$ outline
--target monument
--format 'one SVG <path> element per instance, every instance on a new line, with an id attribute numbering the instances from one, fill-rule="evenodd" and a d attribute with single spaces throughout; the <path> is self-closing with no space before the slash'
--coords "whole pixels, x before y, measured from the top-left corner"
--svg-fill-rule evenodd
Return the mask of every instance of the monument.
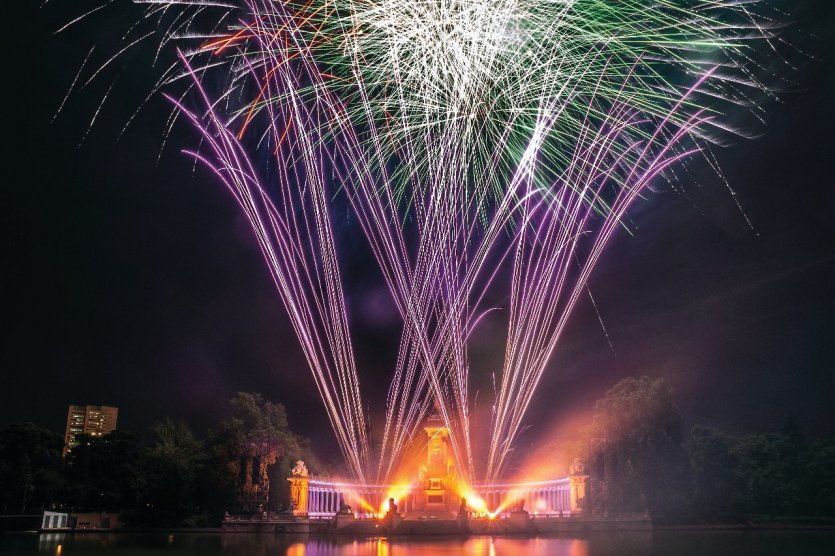
<path id="1" fill-rule="evenodd" d="M 274 530 L 288 533 L 331 532 L 366 535 L 385 534 L 526 534 L 545 532 L 585 531 L 599 529 L 646 530 L 652 526 L 648 517 L 617 518 L 607 521 L 589 515 L 590 485 L 585 465 L 578 459 L 573 460 L 568 476 L 547 480 L 521 482 L 466 485 L 458 474 L 454 463 L 448 428 L 436 413 L 428 418 L 424 426 L 425 435 L 415 481 L 405 486 L 356 483 L 311 477 L 303 461 L 298 460 L 289 477 L 292 516 L 275 516 Z M 224 529 L 239 531 L 262 531 L 271 526 L 269 520 L 252 518 L 245 520 L 230 517 L 224 520 Z"/>
<path id="2" fill-rule="evenodd" d="M 291 472 L 291 477 L 287 479 L 290 483 L 290 491 L 291 513 L 295 516 L 302 516 L 306 517 L 308 514 L 308 496 L 309 476 L 307 468 L 302 460 L 298 460 Z"/>
<path id="3" fill-rule="evenodd" d="M 569 505 L 571 515 L 578 515 L 583 513 L 586 507 L 586 487 L 589 477 L 585 470 L 585 467 L 579 458 L 575 458 L 569 469 L 570 507 Z"/>
<path id="4" fill-rule="evenodd" d="M 449 431 L 444 422 L 438 414 L 434 414 L 427 419 L 424 428 L 427 437 L 426 460 L 419 468 L 418 480 L 415 490 L 413 513 L 410 509 L 409 515 L 433 517 L 456 518 L 459 508 L 458 481 L 449 443 Z"/>

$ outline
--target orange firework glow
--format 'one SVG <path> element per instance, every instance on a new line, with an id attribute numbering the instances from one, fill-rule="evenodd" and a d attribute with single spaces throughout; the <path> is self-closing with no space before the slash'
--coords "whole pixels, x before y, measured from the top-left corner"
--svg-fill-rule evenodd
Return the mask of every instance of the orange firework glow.
<path id="1" fill-rule="evenodd" d="M 409 483 L 400 483 L 392 486 L 387 490 L 383 498 L 380 502 L 378 515 L 383 516 L 389 511 L 389 499 L 393 498 L 398 507 L 402 509 L 403 501 L 410 493 L 412 489 L 412 485 Z"/>

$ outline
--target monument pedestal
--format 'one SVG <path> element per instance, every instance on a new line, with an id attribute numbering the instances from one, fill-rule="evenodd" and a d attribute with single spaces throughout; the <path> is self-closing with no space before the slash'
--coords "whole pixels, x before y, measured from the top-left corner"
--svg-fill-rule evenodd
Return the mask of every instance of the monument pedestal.
<path id="1" fill-rule="evenodd" d="M 528 530 L 530 519 L 529 512 L 524 510 L 512 511 L 508 519 L 508 526 L 514 531 Z"/>
<path id="2" fill-rule="evenodd" d="M 351 525 L 355 522 L 355 517 L 353 513 L 344 513 L 340 512 L 335 515 L 334 519 L 334 523 L 337 529 L 342 529 Z"/>
<path id="3" fill-rule="evenodd" d="M 381 524 L 383 529 L 387 531 L 393 531 L 397 529 L 403 521 L 403 517 L 399 514 L 395 514 L 389 513 L 382 519 Z"/>

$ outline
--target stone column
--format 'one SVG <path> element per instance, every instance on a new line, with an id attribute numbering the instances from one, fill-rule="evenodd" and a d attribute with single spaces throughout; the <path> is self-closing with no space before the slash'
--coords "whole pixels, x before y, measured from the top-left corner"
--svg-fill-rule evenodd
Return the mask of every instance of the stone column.
<path id="1" fill-rule="evenodd" d="M 571 494 L 570 499 L 570 512 L 573 514 L 583 513 L 585 508 L 586 488 L 586 483 L 589 476 L 583 475 L 570 476 L 570 490 Z"/>
<path id="2" fill-rule="evenodd" d="M 308 515 L 308 487 L 309 479 L 306 477 L 295 476 L 287 479 L 290 483 L 290 499 L 293 516 L 304 516 Z"/>
<path id="3" fill-rule="evenodd" d="M 308 516 L 308 510 L 309 480 L 308 471 L 303 461 L 299 460 L 296 464 L 292 471 L 292 476 L 287 479 L 290 483 L 290 504 L 293 516 Z"/>

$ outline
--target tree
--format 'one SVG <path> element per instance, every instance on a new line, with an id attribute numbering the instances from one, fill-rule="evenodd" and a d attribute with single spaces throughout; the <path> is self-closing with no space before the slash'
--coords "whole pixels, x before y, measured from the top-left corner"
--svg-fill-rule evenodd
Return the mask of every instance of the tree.
<path id="1" fill-rule="evenodd" d="M 98 511 L 115 511 L 134 506 L 137 501 L 141 487 L 140 467 L 138 444 L 139 438 L 136 433 L 115 430 L 103 437 L 82 435 L 77 436 L 78 445 L 67 454 L 66 463 L 66 475 L 69 486 L 69 506 L 74 509 Z"/>
<path id="2" fill-rule="evenodd" d="M 202 449 L 202 444 L 184 422 L 167 419 L 152 425 L 153 442 L 144 455 L 143 462 L 146 483 L 145 500 L 147 511 L 142 519 L 146 524 L 162 526 L 183 525 L 189 516 L 200 509 L 197 494 L 197 484 L 202 471 L 205 458 Z"/>
<path id="3" fill-rule="evenodd" d="M 302 451 L 300 438 L 291 431 L 288 424 L 286 410 L 283 405 L 265 401 L 260 393 L 251 393 L 239 392 L 230 402 L 232 409 L 232 417 L 227 422 L 229 428 L 241 434 L 241 443 L 265 442 L 278 447 L 281 452 L 298 454 Z"/>
<path id="4" fill-rule="evenodd" d="M 733 445 L 732 452 L 739 463 L 737 471 L 743 486 L 740 502 L 740 510 L 745 513 L 775 515 L 785 515 L 790 512 L 796 498 L 795 493 L 799 472 L 799 453 L 795 442 L 781 434 L 752 434 L 738 437 Z"/>
<path id="5" fill-rule="evenodd" d="M 198 497 L 206 511 L 209 523 L 219 523 L 225 512 L 236 508 L 240 492 L 239 475 L 240 453 L 240 438 L 238 433 L 225 427 L 219 427 L 210 430 L 204 443 L 205 464 L 204 471 L 198 484 Z"/>
<path id="6" fill-rule="evenodd" d="M 835 516 L 835 443 L 819 441 L 808 444 L 801 457 L 796 475 L 796 495 L 792 510 L 797 515 Z"/>
<path id="7" fill-rule="evenodd" d="M 738 471 L 739 462 L 734 452 L 735 439 L 713 429 L 697 426 L 692 429 L 690 437 L 686 445 L 689 459 L 693 499 L 693 510 L 702 517 L 713 518 L 739 509 L 741 493 L 741 485 Z"/>
<path id="8" fill-rule="evenodd" d="M 244 511 L 255 511 L 268 499 L 267 506 L 260 508 L 277 510 L 282 508 L 289 496 L 289 487 L 285 479 L 291 467 L 290 462 L 300 458 L 305 460 L 313 470 L 320 466 L 310 450 L 307 440 L 292 432 L 289 427 L 286 411 L 283 405 L 266 401 L 260 393 L 239 392 L 230 402 L 232 415 L 210 434 L 216 439 L 223 439 L 223 445 L 216 444 L 214 448 L 216 455 L 224 454 L 227 459 L 226 467 L 235 472 L 237 477 L 238 492 L 242 494 L 239 504 Z"/>
<path id="9" fill-rule="evenodd" d="M 63 446 L 63 438 L 59 435 L 41 428 L 31 423 L 18 423 L 0 431 L 0 509 L 5 513 L 13 512 L 18 513 L 34 512 L 54 506 L 63 495 L 66 488 L 63 478 L 62 470 L 63 464 L 61 454 Z"/>
<path id="10" fill-rule="evenodd" d="M 725 515 L 812 516 L 835 516 L 835 446 L 830 442 L 808 442 L 796 418 L 789 414 L 780 434 L 751 434 L 739 436 L 728 436 L 713 430 L 700 427 L 694 428 L 687 444 L 692 478 L 694 509 L 708 519 L 720 519 Z"/>
<path id="11" fill-rule="evenodd" d="M 648 510 L 656 514 L 673 511 L 682 508 L 686 483 L 685 459 L 682 447 L 681 420 L 673 400 L 672 390 L 662 378 L 654 379 L 644 376 L 638 378 L 626 378 L 617 383 L 596 403 L 590 432 L 590 463 L 600 479 L 601 471 L 608 475 L 605 479 L 608 488 L 603 501 L 606 510 L 635 511 Z"/>

